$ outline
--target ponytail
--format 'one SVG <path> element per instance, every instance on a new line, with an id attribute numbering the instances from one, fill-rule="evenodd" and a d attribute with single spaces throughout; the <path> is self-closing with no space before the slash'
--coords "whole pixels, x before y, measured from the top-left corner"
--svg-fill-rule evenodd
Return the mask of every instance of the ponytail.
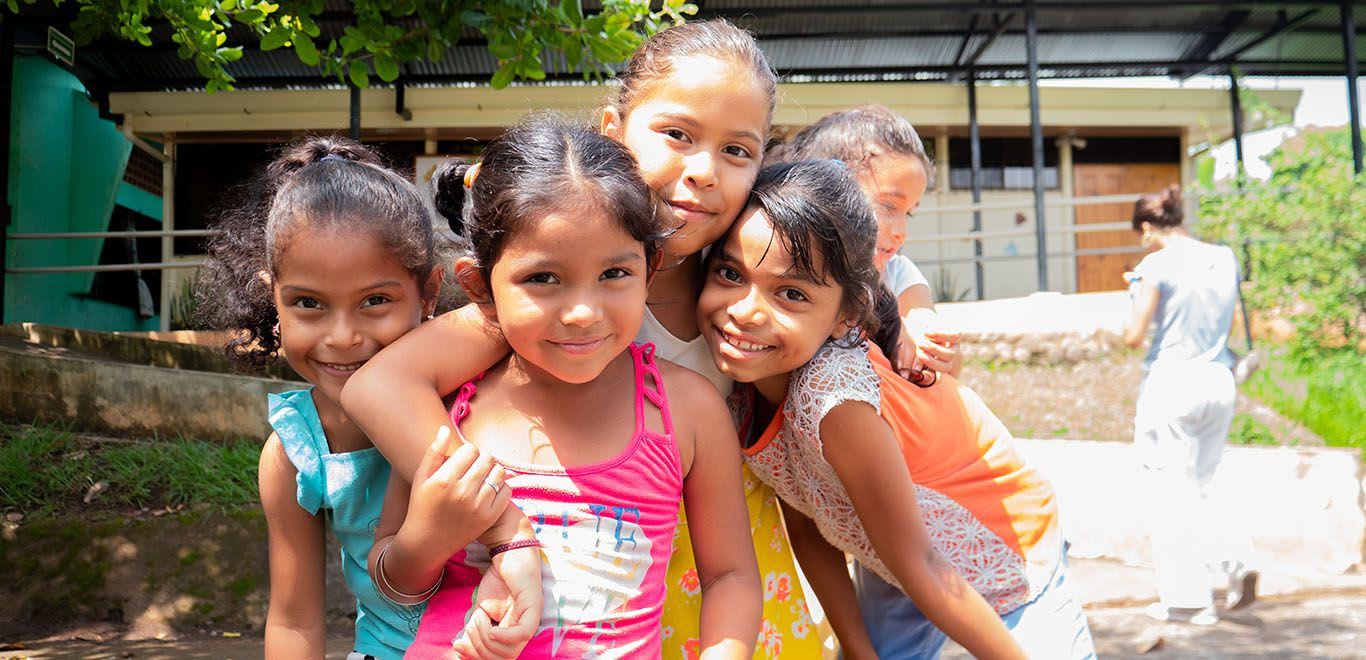
<path id="1" fill-rule="evenodd" d="M 431 176 L 431 188 L 434 206 L 438 214 L 445 219 L 450 229 L 458 236 L 466 237 L 466 225 L 465 218 L 466 206 L 470 199 L 469 190 L 465 185 L 465 176 L 472 166 L 460 160 L 450 159 L 439 164 Z"/>
<path id="2" fill-rule="evenodd" d="M 1184 213 L 1181 192 L 1179 186 L 1172 184 L 1160 193 L 1144 195 L 1136 203 L 1132 223 L 1134 230 L 1138 231 L 1142 229 L 1142 223 L 1146 222 L 1155 227 L 1162 228 L 1168 228 L 1181 225 L 1184 218 Z"/>

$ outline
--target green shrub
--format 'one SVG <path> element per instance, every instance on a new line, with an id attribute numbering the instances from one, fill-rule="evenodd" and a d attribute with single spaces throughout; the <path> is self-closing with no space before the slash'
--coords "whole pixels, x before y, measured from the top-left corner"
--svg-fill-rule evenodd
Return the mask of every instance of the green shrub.
<path id="1" fill-rule="evenodd" d="M 1247 182 L 1241 190 L 1216 192 L 1202 197 L 1200 232 L 1206 239 L 1238 246 L 1252 274 L 1244 290 L 1250 308 L 1286 317 L 1296 325 L 1297 354 L 1309 357 L 1340 348 L 1352 353 L 1362 338 L 1362 328 L 1366 321 L 1366 175 L 1352 177 L 1348 130 L 1310 131 L 1289 141 L 1269 157 L 1274 174 L 1265 183 Z"/>

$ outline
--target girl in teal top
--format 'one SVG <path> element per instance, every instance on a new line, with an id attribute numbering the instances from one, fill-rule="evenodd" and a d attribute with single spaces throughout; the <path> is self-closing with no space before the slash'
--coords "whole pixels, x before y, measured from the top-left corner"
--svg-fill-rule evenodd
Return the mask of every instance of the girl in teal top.
<path id="1" fill-rule="evenodd" d="M 422 612 L 422 604 L 399 604 L 382 597 L 368 576 L 367 564 L 391 469 L 363 432 L 343 415 L 338 400 L 346 380 L 374 354 L 433 314 L 441 281 L 431 212 L 412 182 L 382 166 L 374 153 L 354 142 L 316 137 L 289 148 L 265 171 L 253 201 L 223 219 L 209 247 L 210 257 L 200 277 L 200 305 L 214 326 L 234 329 L 238 333 L 225 349 L 243 365 L 260 365 L 283 353 L 293 369 L 313 387 L 269 397 L 270 422 L 274 431 L 265 444 L 260 458 L 259 487 L 268 527 L 271 592 L 265 632 L 266 658 L 324 658 L 325 529 L 330 526 L 339 544 L 345 582 L 357 599 L 355 657 L 400 658 L 411 642 Z"/>

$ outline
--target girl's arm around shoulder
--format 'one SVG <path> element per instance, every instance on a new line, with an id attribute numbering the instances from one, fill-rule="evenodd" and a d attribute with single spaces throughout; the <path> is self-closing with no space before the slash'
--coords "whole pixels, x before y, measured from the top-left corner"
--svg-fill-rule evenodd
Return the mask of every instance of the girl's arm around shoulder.
<path id="1" fill-rule="evenodd" d="M 297 502 L 296 469 L 287 456 L 278 436 L 273 433 L 266 442 L 261 454 L 258 473 L 259 492 L 267 525 L 270 581 L 270 594 L 265 633 L 265 655 L 266 659 L 285 658 L 323 659 L 325 651 L 324 610 L 325 526 L 321 517 L 305 511 Z"/>
<path id="2" fill-rule="evenodd" d="M 707 379 L 678 366 L 661 362 L 684 473 L 683 494 L 702 592 L 700 623 L 702 658 L 751 658 L 762 618 L 762 595 L 741 478 L 740 449 L 732 419 L 719 393 Z"/>
<path id="3" fill-rule="evenodd" d="M 917 503 L 914 487 L 897 441 L 890 426 L 866 403 L 851 401 L 836 406 L 821 420 L 820 431 L 824 455 L 839 477 L 854 506 L 859 521 L 877 553 L 911 599 L 929 620 L 978 658 L 1021 658 L 1025 657 L 994 609 L 934 550 Z"/>
<path id="4" fill-rule="evenodd" d="M 343 407 L 392 465 L 395 473 L 410 481 L 439 428 L 451 424 L 442 398 L 496 363 L 508 354 L 509 346 L 476 305 L 466 305 L 420 325 L 373 356 L 348 380 L 341 397 Z"/>

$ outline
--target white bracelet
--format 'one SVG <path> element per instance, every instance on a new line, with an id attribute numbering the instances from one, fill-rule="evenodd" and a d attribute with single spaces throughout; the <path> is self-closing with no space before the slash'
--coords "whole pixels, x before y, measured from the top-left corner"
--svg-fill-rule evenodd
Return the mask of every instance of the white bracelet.
<path id="1" fill-rule="evenodd" d="M 388 580 L 384 568 L 384 560 L 388 551 L 393 544 L 392 539 L 381 551 L 376 560 L 376 573 L 379 581 L 376 585 L 378 591 L 388 600 L 396 605 L 405 606 L 417 605 L 425 602 L 433 596 L 439 589 L 444 579 L 445 573 L 444 563 L 441 574 L 432 586 L 418 594 L 409 594 L 395 588 Z M 409 599 L 413 602 L 401 602 L 390 596 L 389 592 L 405 599 Z"/>

